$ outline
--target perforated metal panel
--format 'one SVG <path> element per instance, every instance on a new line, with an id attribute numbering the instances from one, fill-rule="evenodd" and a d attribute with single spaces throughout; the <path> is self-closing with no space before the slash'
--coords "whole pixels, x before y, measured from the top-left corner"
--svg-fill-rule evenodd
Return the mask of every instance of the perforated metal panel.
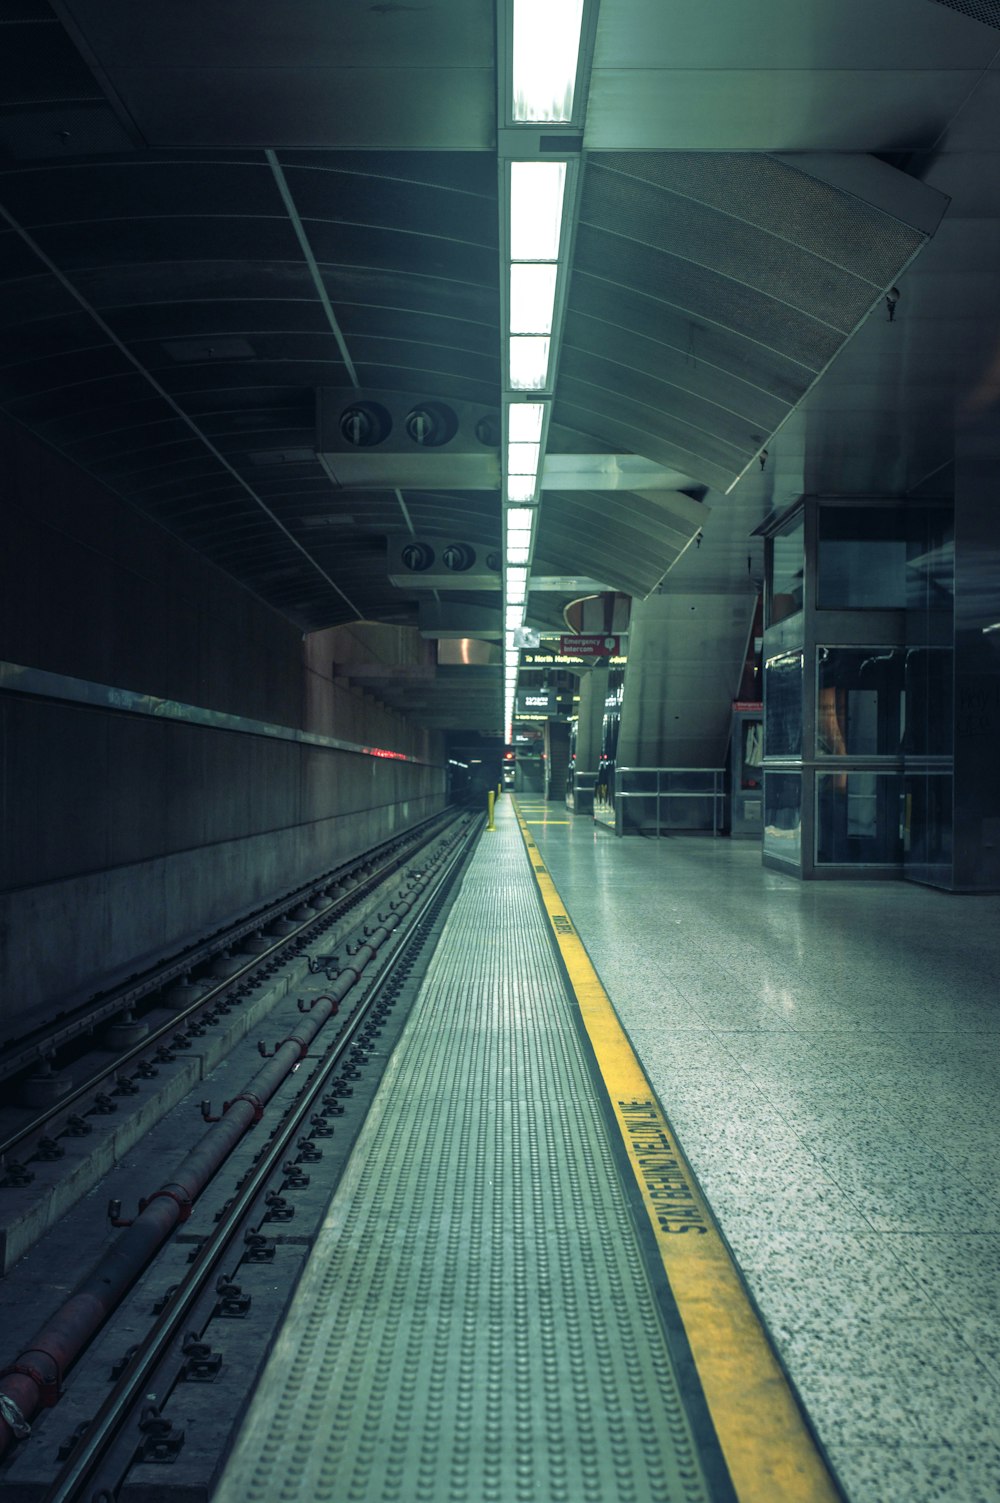
<path id="1" fill-rule="evenodd" d="M 1000 4 L 995 0 L 934 0 L 934 2 L 961 13 L 996 29 L 1000 30 Z"/>
<path id="2" fill-rule="evenodd" d="M 558 423 L 685 469 L 694 481 L 725 490 L 732 484 L 843 345 L 926 238 L 920 230 L 861 198 L 773 158 L 755 153 L 592 153 L 586 171 L 555 417 Z"/>

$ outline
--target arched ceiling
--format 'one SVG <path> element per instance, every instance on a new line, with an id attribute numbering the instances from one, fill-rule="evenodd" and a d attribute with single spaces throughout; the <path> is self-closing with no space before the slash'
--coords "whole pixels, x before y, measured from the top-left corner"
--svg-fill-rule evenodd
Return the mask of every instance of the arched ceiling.
<path id="1" fill-rule="evenodd" d="M 360 618 L 418 625 L 430 592 L 389 580 L 387 538 L 430 535 L 501 546 L 500 500 L 495 484 L 374 464 L 347 483 L 317 444 L 318 395 L 449 402 L 473 417 L 499 413 L 503 380 L 496 10 L 484 0 L 410 6 L 350 0 L 299 0 L 293 8 L 220 3 L 183 11 L 164 0 L 10 0 L 0 16 L 0 408 L 210 558 L 307 631 Z M 745 588 L 746 538 L 766 511 L 806 488 L 913 488 L 948 460 L 955 393 L 981 381 L 996 332 L 1000 35 L 982 10 L 925 0 L 720 1 L 702 13 L 678 0 L 601 0 L 582 139 L 537 144 L 579 153 L 581 175 L 535 566 L 539 624 L 557 619 L 561 576 L 581 576 L 630 593 L 647 593 L 677 558 L 697 588 Z M 497 590 L 437 590 L 433 609 L 496 610 Z M 894 452 L 875 442 L 861 459 L 843 434 L 897 432 Z M 884 291 L 898 281 L 903 297 L 895 327 L 884 318 Z M 919 257 L 949 199 L 943 230 Z"/>

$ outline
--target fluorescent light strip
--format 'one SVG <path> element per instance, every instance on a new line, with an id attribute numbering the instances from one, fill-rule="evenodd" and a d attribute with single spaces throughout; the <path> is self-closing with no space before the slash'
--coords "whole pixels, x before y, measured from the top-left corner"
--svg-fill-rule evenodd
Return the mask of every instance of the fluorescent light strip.
<path id="1" fill-rule="evenodd" d="M 558 123 L 572 121 L 584 0 L 513 0 L 512 119 L 518 123 Z"/>
<path id="2" fill-rule="evenodd" d="M 551 341 L 549 336 L 524 335 L 512 335 L 509 340 L 509 384 L 513 391 L 538 391 L 546 389 Z"/>
<path id="3" fill-rule="evenodd" d="M 506 550 L 506 561 L 508 565 L 525 565 L 529 562 L 530 552 L 530 544 L 513 544 L 509 543 Z"/>
<path id="4" fill-rule="evenodd" d="M 506 498 L 508 503 L 529 503 L 535 500 L 537 489 L 537 476 L 531 475 L 514 475 L 508 477 L 506 485 Z"/>
<path id="5" fill-rule="evenodd" d="M 512 477 L 518 475 L 535 477 L 538 471 L 540 455 L 540 443 L 518 443 L 510 442 L 507 448 L 507 463 L 508 475 Z"/>
<path id="6" fill-rule="evenodd" d="M 508 536 L 513 533 L 519 534 L 524 533 L 530 537 L 534 524 L 535 516 L 535 509 L 527 507 L 509 507 L 506 512 L 505 520 Z"/>
<path id="7" fill-rule="evenodd" d="M 555 262 L 559 255 L 566 177 L 566 162 L 513 161 L 510 167 L 510 259 L 514 262 Z"/>
<path id="8" fill-rule="evenodd" d="M 528 443 L 540 441 L 544 411 L 544 404 L 540 402 L 522 402 L 508 403 L 508 438 L 509 442 Z"/>
<path id="9" fill-rule="evenodd" d="M 515 263 L 510 267 L 510 294 L 509 315 L 510 333 L 520 335 L 548 335 L 552 332 L 558 263 Z"/>

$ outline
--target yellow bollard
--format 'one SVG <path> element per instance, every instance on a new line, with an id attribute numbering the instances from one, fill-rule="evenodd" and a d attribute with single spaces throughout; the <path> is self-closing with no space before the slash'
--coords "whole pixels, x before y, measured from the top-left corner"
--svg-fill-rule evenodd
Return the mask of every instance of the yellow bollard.
<path id="1" fill-rule="evenodd" d="M 497 784 L 497 800 L 501 797 L 503 789 L 502 782 Z"/>
<path id="2" fill-rule="evenodd" d="M 487 831 L 495 831 L 494 814 L 494 804 L 495 796 L 493 790 L 489 789 L 487 797 L 488 815 Z"/>

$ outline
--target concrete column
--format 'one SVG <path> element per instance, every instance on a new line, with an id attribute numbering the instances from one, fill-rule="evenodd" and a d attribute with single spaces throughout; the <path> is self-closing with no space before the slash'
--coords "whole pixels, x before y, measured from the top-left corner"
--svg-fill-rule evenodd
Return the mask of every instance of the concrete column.
<path id="1" fill-rule="evenodd" d="M 1000 532 L 997 527 L 996 494 L 1000 463 L 1000 435 L 992 421 L 956 432 L 954 650 L 955 654 L 953 888 L 963 891 L 994 891 L 1000 888 L 1000 674 Z"/>
<path id="2" fill-rule="evenodd" d="M 580 680 L 575 767 L 574 813 L 590 816 L 593 812 L 593 790 L 601 751 L 605 696 L 609 679 L 606 663 L 580 675 Z"/>
<path id="3" fill-rule="evenodd" d="M 635 604 L 632 617 L 617 761 L 619 766 L 711 768 L 723 766 L 730 732 L 732 700 L 739 684 L 756 598 L 749 586 L 746 596 L 664 593 Z"/>

